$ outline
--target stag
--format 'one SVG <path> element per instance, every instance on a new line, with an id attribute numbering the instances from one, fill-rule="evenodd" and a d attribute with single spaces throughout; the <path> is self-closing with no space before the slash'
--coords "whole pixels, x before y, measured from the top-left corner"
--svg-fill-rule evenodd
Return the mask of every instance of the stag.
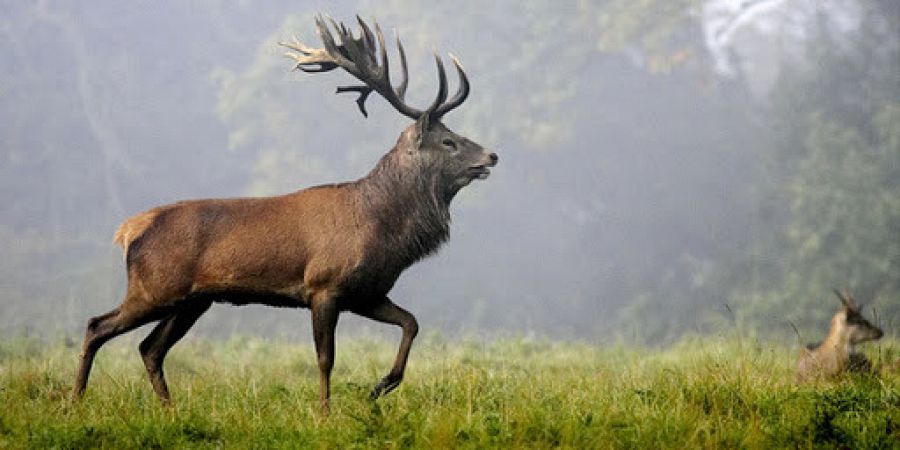
<path id="1" fill-rule="evenodd" d="M 419 328 L 415 316 L 394 303 L 387 295 L 403 270 L 434 252 L 448 239 L 450 203 L 459 190 L 477 179 L 486 179 L 499 159 L 496 154 L 445 127 L 441 117 L 462 104 L 469 94 L 469 81 L 459 61 L 451 55 L 460 82 L 457 92 L 448 100 L 447 78 L 441 58 L 435 53 L 438 77 L 438 93 L 427 109 L 416 109 L 404 100 L 409 77 L 403 46 L 397 38 L 402 80 L 396 87 L 392 84 L 383 32 L 376 22 L 373 30 L 359 16 L 359 38 L 344 24 L 316 16 L 316 29 L 325 48 L 310 48 L 297 41 L 282 43 L 300 71 L 316 73 L 342 68 L 363 84 L 338 87 L 336 91 L 356 93 L 359 110 L 367 117 L 365 102 L 372 91 L 376 92 L 413 123 L 402 132 L 394 146 L 367 175 L 355 181 L 317 186 L 275 197 L 191 200 L 154 208 L 125 220 L 113 238 L 125 251 L 128 286 L 122 305 L 88 321 L 74 392 L 77 399 L 83 396 L 96 352 L 108 340 L 149 322 L 159 322 L 138 347 L 153 388 L 163 404 L 171 401 L 162 366 L 167 352 L 214 302 L 242 305 L 250 303 L 310 309 L 320 377 L 320 404 L 327 411 L 335 346 L 335 329 L 340 312 L 349 311 L 373 320 L 402 327 L 402 337 L 392 369 L 377 383 L 369 396 L 374 399 L 395 389 L 403 378 L 409 351 Z"/>
<path id="2" fill-rule="evenodd" d="M 880 339 L 883 334 L 882 330 L 872 324 L 862 316 L 860 307 L 846 291 L 842 292 L 834 290 L 843 305 L 832 317 L 830 329 L 824 341 L 814 344 L 810 344 L 802 350 L 797 363 L 796 378 L 801 382 L 824 377 L 834 377 L 846 372 L 869 372 L 873 369 L 870 361 L 861 353 L 855 352 L 855 346 L 866 341 Z"/>

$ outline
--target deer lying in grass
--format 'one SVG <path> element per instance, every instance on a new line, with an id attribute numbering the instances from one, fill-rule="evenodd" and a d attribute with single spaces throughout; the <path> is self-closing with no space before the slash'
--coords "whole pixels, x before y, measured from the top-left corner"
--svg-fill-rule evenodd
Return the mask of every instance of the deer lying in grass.
<path id="1" fill-rule="evenodd" d="M 435 252 L 449 236 L 449 204 L 459 190 L 477 179 L 486 179 L 499 156 L 442 125 L 440 118 L 466 101 L 470 84 L 459 62 L 453 59 L 459 80 L 459 90 L 448 99 L 447 78 L 441 59 L 435 54 L 438 74 L 438 94 L 428 108 L 421 110 L 406 103 L 407 71 L 405 55 L 398 39 L 402 80 L 395 88 L 391 82 L 385 43 L 380 27 L 371 28 L 360 19 L 359 38 L 346 26 L 320 17 L 315 20 L 324 48 L 310 48 L 299 42 L 283 43 L 298 70 L 315 73 L 341 68 L 360 81 L 359 85 L 339 87 L 337 91 L 358 93 L 357 106 L 365 116 L 365 101 L 374 90 L 399 112 L 415 121 L 402 132 L 394 148 L 384 155 L 367 176 L 351 182 L 313 187 L 277 197 L 195 200 L 158 207 L 127 219 L 116 234 L 115 241 L 124 247 L 129 286 L 121 306 L 88 321 L 74 392 L 78 398 L 84 393 L 95 354 L 104 343 L 121 334 L 153 321 L 159 322 L 139 347 L 153 388 L 164 403 L 170 398 L 162 367 L 165 354 L 215 301 L 236 304 L 259 303 L 268 305 L 311 309 L 313 333 L 320 374 L 320 401 L 324 410 L 328 407 L 330 376 L 334 360 L 334 334 L 339 312 L 346 311 L 403 328 L 401 341 L 392 370 L 371 390 L 373 399 L 399 386 L 418 325 L 414 316 L 392 302 L 387 295 L 402 272 L 415 262 Z"/>
<path id="2" fill-rule="evenodd" d="M 846 372 L 872 372 L 872 366 L 868 359 L 861 353 L 854 352 L 855 346 L 867 341 L 880 339 L 883 334 L 882 330 L 874 326 L 861 315 L 860 308 L 846 291 L 842 292 L 835 291 L 843 306 L 832 318 L 829 332 L 824 341 L 817 344 L 811 344 L 801 351 L 797 364 L 797 380 L 802 382 L 814 379 L 834 377 Z"/>

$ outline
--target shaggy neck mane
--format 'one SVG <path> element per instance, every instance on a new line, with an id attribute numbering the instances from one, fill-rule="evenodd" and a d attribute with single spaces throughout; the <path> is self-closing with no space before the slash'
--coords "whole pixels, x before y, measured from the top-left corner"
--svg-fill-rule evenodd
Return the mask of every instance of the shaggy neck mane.
<path id="1" fill-rule="evenodd" d="M 390 258 L 399 258 L 404 268 L 436 251 L 449 237 L 449 200 L 436 172 L 416 165 L 406 167 L 402 166 L 398 156 L 405 149 L 395 147 L 392 151 L 384 155 L 372 171 L 365 177 L 359 180 L 358 184 L 367 215 L 375 222 L 379 235 L 386 237 L 378 245 L 385 247 Z"/>

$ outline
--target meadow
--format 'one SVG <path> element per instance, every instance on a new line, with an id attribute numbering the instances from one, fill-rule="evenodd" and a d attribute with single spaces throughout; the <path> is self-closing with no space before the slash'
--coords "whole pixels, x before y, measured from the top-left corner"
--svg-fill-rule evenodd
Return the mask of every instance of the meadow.
<path id="1" fill-rule="evenodd" d="M 900 448 L 900 374 L 857 376 L 800 386 L 791 377 L 796 350 L 747 338 L 691 337 L 664 349 L 515 338 L 485 341 L 424 336 L 414 346 L 405 381 L 398 389 L 375 403 L 367 399 L 370 388 L 390 366 L 396 344 L 375 338 L 339 338 L 330 415 L 318 412 L 318 382 L 312 345 L 242 337 L 220 342 L 189 337 L 173 349 L 165 364 L 175 406 L 161 407 L 148 382 L 134 340 L 117 339 L 100 350 L 85 400 L 73 403 L 69 397 L 78 351 L 75 345 L 20 338 L 0 340 L 0 448 L 550 448 Z M 877 362 L 900 358 L 900 342 L 891 340 L 866 347 L 867 354 Z"/>

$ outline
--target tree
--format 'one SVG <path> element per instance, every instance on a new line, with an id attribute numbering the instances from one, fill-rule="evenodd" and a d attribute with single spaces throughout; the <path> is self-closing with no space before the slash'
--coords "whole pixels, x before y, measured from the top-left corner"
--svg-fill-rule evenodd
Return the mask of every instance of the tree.
<path id="1" fill-rule="evenodd" d="M 812 69 L 797 69 L 782 78 L 771 109 L 773 130 L 778 144 L 767 154 L 769 178 L 776 181 L 759 207 L 782 211 L 758 225 L 763 250 L 753 255 L 751 266 L 759 268 L 763 274 L 759 284 L 737 283 L 733 293 L 752 323 L 766 323 L 777 317 L 783 331 L 789 330 L 787 320 L 797 324 L 807 337 L 819 334 L 837 305 L 829 290 L 844 287 L 877 310 L 885 324 L 900 324 L 900 277 L 900 130 L 900 85 L 896 76 L 900 67 L 900 38 L 895 34 L 898 15 L 890 4 L 864 3 L 859 29 L 841 37 L 820 28 L 811 43 Z"/>

